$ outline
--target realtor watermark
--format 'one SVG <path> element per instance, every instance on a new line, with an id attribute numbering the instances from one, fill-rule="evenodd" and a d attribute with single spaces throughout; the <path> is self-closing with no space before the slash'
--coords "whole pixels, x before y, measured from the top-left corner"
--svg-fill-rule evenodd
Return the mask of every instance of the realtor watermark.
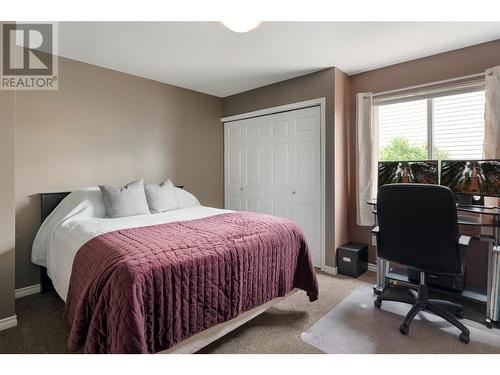
<path id="1" fill-rule="evenodd" d="M 0 85 L 0 90 L 58 90 L 58 78 L 57 36 L 57 23 L 16 22 L 18 23 L 2 23 L 1 31 Z"/>

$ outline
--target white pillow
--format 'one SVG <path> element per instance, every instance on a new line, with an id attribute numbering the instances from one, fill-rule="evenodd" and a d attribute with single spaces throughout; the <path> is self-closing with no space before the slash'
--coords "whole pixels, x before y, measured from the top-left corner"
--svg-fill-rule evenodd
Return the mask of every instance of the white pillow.
<path id="1" fill-rule="evenodd" d="M 174 185 L 170 179 L 169 179 L 160 184 L 147 184 L 144 186 L 145 192 L 146 197 L 150 212 L 153 214 L 158 213 L 174 210 L 181 208 L 177 194 L 176 189 Z"/>
<path id="2" fill-rule="evenodd" d="M 145 193 L 144 181 L 141 179 L 132 182 L 122 187 L 109 185 L 99 185 L 102 195 L 107 217 L 112 218 L 116 218 L 149 214 L 150 213 Z"/>
<path id="3" fill-rule="evenodd" d="M 201 205 L 197 198 L 186 190 L 180 188 L 176 188 L 177 195 L 181 208 L 193 207 L 197 206 L 201 206 Z"/>

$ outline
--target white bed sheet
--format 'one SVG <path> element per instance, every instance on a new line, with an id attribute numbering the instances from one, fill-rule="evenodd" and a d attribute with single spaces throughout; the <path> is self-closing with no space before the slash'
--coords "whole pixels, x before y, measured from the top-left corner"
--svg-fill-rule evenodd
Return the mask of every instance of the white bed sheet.
<path id="1" fill-rule="evenodd" d="M 82 245 L 93 238 L 105 233 L 117 230 L 165 223 L 190 220 L 212 216 L 231 211 L 197 205 L 157 214 L 133 216 L 121 218 L 107 218 L 94 216 L 102 216 L 102 210 L 99 204 L 92 204 L 92 198 L 79 202 L 78 194 L 72 196 L 63 201 L 42 225 L 33 244 L 32 255 L 32 263 L 47 267 L 47 272 L 59 296 L 65 301 L 68 291 L 74 257 Z"/>

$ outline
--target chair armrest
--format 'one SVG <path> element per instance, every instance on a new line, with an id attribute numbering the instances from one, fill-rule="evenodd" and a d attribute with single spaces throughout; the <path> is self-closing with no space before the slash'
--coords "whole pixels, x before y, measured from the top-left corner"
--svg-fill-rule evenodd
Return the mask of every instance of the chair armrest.
<path id="1" fill-rule="evenodd" d="M 373 228 L 371 232 L 376 235 L 379 233 L 379 226 L 375 226 L 377 227 Z"/>
<path id="2" fill-rule="evenodd" d="M 461 235 L 459 239 L 459 246 L 464 247 L 465 247 L 469 246 L 471 239 L 471 237 L 469 236 Z"/>

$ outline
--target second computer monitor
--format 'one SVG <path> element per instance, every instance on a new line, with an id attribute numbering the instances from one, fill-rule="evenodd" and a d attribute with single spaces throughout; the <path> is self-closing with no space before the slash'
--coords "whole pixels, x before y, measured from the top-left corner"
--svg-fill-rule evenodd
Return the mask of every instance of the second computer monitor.
<path id="1" fill-rule="evenodd" d="M 431 160 L 427 161 L 386 161 L 378 163 L 378 185 L 379 187 L 386 184 L 395 183 L 413 183 L 434 184 L 438 184 L 438 162 L 435 160 Z"/>
<path id="2" fill-rule="evenodd" d="M 441 184 L 448 187 L 457 194 L 493 196 L 500 196 L 500 160 L 443 160 L 441 164 Z"/>

